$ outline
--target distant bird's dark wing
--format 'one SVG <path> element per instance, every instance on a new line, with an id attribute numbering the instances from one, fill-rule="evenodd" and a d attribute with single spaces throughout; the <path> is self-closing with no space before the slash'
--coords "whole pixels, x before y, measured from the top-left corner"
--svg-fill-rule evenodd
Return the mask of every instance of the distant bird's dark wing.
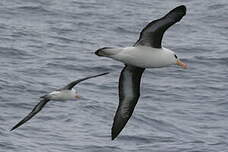
<path id="1" fill-rule="evenodd" d="M 155 48 L 161 48 L 161 44 L 163 35 L 166 30 L 171 26 L 182 19 L 182 18 L 186 13 L 186 7 L 183 5 L 176 7 L 163 17 L 157 20 L 155 20 L 150 23 L 141 31 L 139 39 L 134 45 L 135 46 L 141 45 L 142 46 L 147 46 Z"/>
<path id="2" fill-rule="evenodd" d="M 104 75 L 109 74 L 107 71 L 106 73 L 104 73 L 96 75 L 83 78 L 72 82 L 68 84 L 64 87 L 59 90 L 71 90 L 74 86 L 82 81 L 92 78 Z"/>
<path id="3" fill-rule="evenodd" d="M 33 108 L 32 112 L 31 112 L 23 119 L 10 130 L 11 131 L 17 128 L 29 120 L 34 116 L 40 111 L 42 110 L 42 109 L 46 104 L 49 100 L 50 99 L 43 99 Z"/>
<path id="4" fill-rule="evenodd" d="M 112 140 L 115 139 L 124 127 L 130 118 L 133 112 L 139 98 L 140 94 L 140 84 L 142 73 L 143 73 L 145 69 L 132 66 L 126 65 L 124 69 L 122 70 L 119 81 L 119 105 L 117 111 L 115 115 L 113 124 L 112 129 Z"/>

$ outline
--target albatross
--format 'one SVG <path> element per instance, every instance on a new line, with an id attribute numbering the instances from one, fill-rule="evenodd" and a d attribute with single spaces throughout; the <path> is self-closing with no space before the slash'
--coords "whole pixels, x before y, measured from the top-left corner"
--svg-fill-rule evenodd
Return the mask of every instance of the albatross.
<path id="1" fill-rule="evenodd" d="M 186 13 L 186 6 L 182 5 L 175 8 L 169 12 L 161 18 L 153 21 L 148 24 L 141 32 L 138 40 L 133 46 L 129 47 L 119 48 L 109 47 L 105 47 L 98 49 L 95 53 L 96 55 L 104 57 L 108 57 L 118 61 L 122 62 L 126 65 L 121 72 L 119 79 L 119 104 L 115 115 L 113 124 L 112 129 L 112 141 L 116 138 L 125 126 L 132 114 L 140 96 L 140 85 L 141 77 L 146 67 L 147 68 L 159 68 L 175 64 L 179 65 L 183 68 L 187 68 L 187 65 L 181 61 L 173 51 L 169 49 L 161 46 L 162 38 L 166 30 L 173 25 L 181 20 Z"/>
<path id="2" fill-rule="evenodd" d="M 88 79 L 94 78 L 97 77 L 108 74 L 108 72 L 100 74 L 91 76 L 90 76 L 80 79 L 73 81 L 65 86 L 66 87 L 61 88 L 46 95 L 40 97 L 41 99 L 40 101 L 27 116 L 14 126 L 10 131 L 11 131 L 19 127 L 23 124 L 29 120 L 39 112 L 40 112 L 45 105 L 51 100 L 59 100 L 63 101 L 70 100 L 75 100 L 81 97 L 76 93 L 76 91 L 73 87 L 79 83 Z"/>

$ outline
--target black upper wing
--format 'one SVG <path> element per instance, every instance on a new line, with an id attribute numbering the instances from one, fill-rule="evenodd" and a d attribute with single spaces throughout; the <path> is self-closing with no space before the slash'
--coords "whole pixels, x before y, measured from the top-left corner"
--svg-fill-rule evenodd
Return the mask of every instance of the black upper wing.
<path id="1" fill-rule="evenodd" d="M 33 108 L 32 112 L 31 112 L 23 119 L 13 127 L 10 131 L 11 131 L 17 128 L 29 120 L 34 116 L 40 111 L 42 110 L 42 109 L 46 104 L 49 100 L 50 99 L 43 99 Z"/>
<path id="2" fill-rule="evenodd" d="M 150 23 L 141 31 L 139 39 L 134 45 L 135 46 L 141 45 L 144 46 L 149 46 L 155 48 L 161 48 L 161 44 L 163 35 L 166 30 L 171 26 L 182 19 L 182 18 L 186 13 L 186 7 L 183 5 L 176 7 L 163 17 L 157 20 L 155 20 Z"/>
<path id="3" fill-rule="evenodd" d="M 72 82 L 68 84 L 64 87 L 59 90 L 71 90 L 74 86 L 82 81 L 92 78 L 104 75 L 109 74 L 107 71 L 106 73 L 104 73 L 96 75 L 83 78 Z"/>
<path id="4" fill-rule="evenodd" d="M 122 70 L 119 81 L 119 105 L 115 115 L 113 124 L 112 129 L 112 140 L 115 139 L 124 127 L 130 118 L 133 112 L 139 98 L 140 94 L 140 84 L 142 73 L 143 73 L 145 69 L 132 66 L 126 65 L 124 69 Z"/>

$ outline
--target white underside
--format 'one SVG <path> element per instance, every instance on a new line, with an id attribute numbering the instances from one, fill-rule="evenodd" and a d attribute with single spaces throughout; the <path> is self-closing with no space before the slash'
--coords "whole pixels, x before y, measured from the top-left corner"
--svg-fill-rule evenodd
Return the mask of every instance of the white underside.
<path id="1" fill-rule="evenodd" d="M 73 88 L 72 90 L 68 90 L 54 91 L 49 94 L 48 95 L 51 100 L 59 100 L 63 101 L 68 100 L 74 100 L 76 99 L 76 95 L 77 95 L 75 90 Z"/>
<path id="2" fill-rule="evenodd" d="M 113 55 L 107 56 L 109 57 L 122 62 L 126 64 L 144 68 L 152 68 L 163 67 L 168 65 L 173 64 L 176 62 L 174 55 L 174 51 L 173 53 L 171 50 L 164 48 L 153 48 L 144 46 L 140 46 L 138 47 L 131 47 L 121 48 L 121 50 L 117 50 Z"/>

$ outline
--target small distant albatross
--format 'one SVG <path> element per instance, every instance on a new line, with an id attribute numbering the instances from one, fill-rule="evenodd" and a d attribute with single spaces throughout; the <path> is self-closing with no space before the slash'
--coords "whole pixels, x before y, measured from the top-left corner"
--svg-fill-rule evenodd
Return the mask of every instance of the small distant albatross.
<path id="1" fill-rule="evenodd" d="M 29 114 L 12 128 L 10 131 L 11 131 L 17 128 L 29 120 L 34 116 L 40 111 L 41 111 L 43 107 L 47 104 L 48 101 L 53 100 L 59 100 L 63 101 L 68 100 L 75 100 L 79 98 L 80 98 L 75 89 L 73 89 L 74 86 L 83 81 L 89 79 L 104 75 L 108 74 L 108 72 L 107 72 L 105 73 L 104 73 L 79 79 L 68 84 L 64 87 L 60 89 L 59 89 L 41 97 L 41 101 L 37 104 Z"/>
<path id="2" fill-rule="evenodd" d="M 132 47 L 116 48 L 110 47 L 106 47 L 99 49 L 95 52 L 96 55 L 101 56 L 108 57 L 113 59 L 124 63 L 125 65 L 124 69 L 121 72 L 119 80 L 119 105 L 115 115 L 113 124 L 112 129 L 112 141 L 116 138 L 122 130 L 130 118 L 136 105 L 140 95 L 140 83 L 142 74 L 146 68 L 157 68 L 164 67 L 169 65 L 176 64 L 184 68 L 187 68 L 187 65 L 179 60 L 175 53 L 169 49 L 162 47 L 161 43 L 164 32 L 170 27 L 177 22 L 181 20 L 186 13 L 186 6 L 182 5 L 175 8 L 163 17 L 159 19 L 155 20 L 151 22 L 141 31 L 140 36 L 137 42 Z"/>

